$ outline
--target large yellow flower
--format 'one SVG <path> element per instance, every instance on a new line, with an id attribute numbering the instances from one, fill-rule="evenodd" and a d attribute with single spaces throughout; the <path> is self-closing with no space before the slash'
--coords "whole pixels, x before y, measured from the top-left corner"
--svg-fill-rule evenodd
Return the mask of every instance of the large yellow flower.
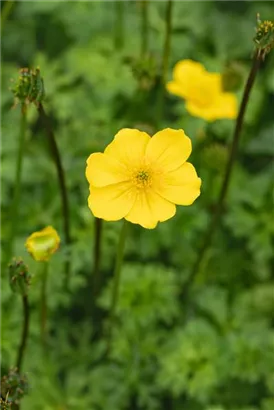
<path id="1" fill-rule="evenodd" d="M 222 78 L 221 74 L 207 72 L 202 64 L 189 60 L 183 60 L 176 64 L 173 71 L 173 81 L 167 83 L 167 88 L 169 92 L 185 99 L 186 101 L 186 109 L 191 115 L 205 119 L 207 121 L 213 121 L 219 119 L 234 119 L 237 115 L 237 102 L 235 94 L 222 91 Z"/>
<path id="2" fill-rule="evenodd" d="M 36 261 L 48 261 L 53 253 L 55 253 L 59 247 L 60 243 L 60 238 L 56 230 L 51 226 L 49 226 L 41 230 L 33 233 L 27 238 L 25 245 L 28 251 L 31 255 Z"/>
<path id="3" fill-rule="evenodd" d="M 174 216 L 176 212 L 176 205 L 191 205 L 200 194 L 201 179 L 197 177 L 195 169 L 190 163 L 186 162 L 192 150 L 191 141 L 185 134 L 183 130 L 165 129 L 156 133 L 152 138 L 148 134 L 135 129 L 122 129 L 116 135 L 114 139 L 107 147 L 103 153 L 92 153 L 87 160 L 86 176 L 90 186 L 90 194 L 88 200 L 89 207 L 96 217 L 109 221 L 115 221 L 124 218 L 129 221 L 149 229 L 155 228 L 158 222 L 166 221 Z"/>

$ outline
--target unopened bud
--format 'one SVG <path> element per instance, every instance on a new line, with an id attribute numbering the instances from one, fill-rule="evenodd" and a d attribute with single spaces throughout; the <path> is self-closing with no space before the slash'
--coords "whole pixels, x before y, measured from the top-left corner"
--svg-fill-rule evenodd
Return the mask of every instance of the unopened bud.
<path id="1" fill-rule="evenodd" d="M 48 261 L 54 253 L 58 250 L 60 243 L 60 238 L 56 230 L 51 226 L 47 226 L 47 227 L 39 231 L 32 233 L 27 239 L 25 245 L 28 251 L 33 258 L 37 261 Z"/>
<path id="2" fill-rule="evenodd" d="M 15 105 L 19 103 L 24 104 L 34 103 L 37 105 L 44 100 L 45 96 L 44 83 L 40 73 L 40 69 L 38 67 L 34 70 L 27 68 L 21 68 L 19 72 L 19 78 L 14 83 L 11 89 L 14 95 L 15 99 Z"/>
<path id="3" fill-rule="evenodd" d="M 11 405 L 12 407 L 12 403 L 8 401 L 8 395 L 6 398 L 2 398 L 1 396 L 0 401 L 0 409 L 3 410 L 10 410 L 12 409 Z"/>
<path id="4" fill-rule="evenodd" d="M 156 62 L 154 57 L 150 55 L 147 56 L 140 59 L 137 59 L 132 61 L 132 70 L 135 77 L 139 82 L 140 88 L 147 90 L 151 88 L 152 88 L 155 83 L 157 74 L 157 67 Z"/>
<path id="5" fill-rule="evenodd" d="M 262 21 L 260 20 L 260 16 L 258 13 L 257 18 L 257 20 L 256 35 L 254 39 L 255 45 L 256 43 L 257 48 L 261 53 L 263 59 L 265 58 L 266 54 L 268 54 L 274 46 L 274 22 L 269 20 Z"/>
<path id="6" fill-rule="evenodd" d="M 9 373 L 1 378 L 1 409 L 9 409 L 13 408 L 12 405 L 18 405 L 23 396 L 28 392 L 28 384 L 27 379 L 25 375 L 20 375 L 16 369 L 10 369 Z"/>
<path id="7" fill-rule="evenodd" d="M 31 276 L 28 270 L 28 268 L 25 264 L 21 258 L 14 258 L 8 267 L 9 271 L 9 279 L 11 288 L 13 292 L 21 294 L 23 296 L 27 294 L 29 285 L 30 284 Z"/>

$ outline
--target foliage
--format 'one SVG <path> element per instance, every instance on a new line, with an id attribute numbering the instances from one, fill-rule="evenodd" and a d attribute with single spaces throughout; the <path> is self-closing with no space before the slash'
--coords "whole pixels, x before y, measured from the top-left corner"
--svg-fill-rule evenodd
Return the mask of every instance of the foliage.
<path id="1" fill-rule="evenodd" d="M 87 2 L 38 1 L 33 2 L 16 2 L 3 27 L 2 48 L 2 196 L 2 374 L 6 374 L 14 365 L 21 334 L 22 318 L 21 299 L 10 291 L 6 255 L 21 109 L 11 109 L 14 102 L 9 80 L 16 77 L 20 67 L 40 67 L 45 89 L 45 110 L 49 113 L 63 161 L 69 191 L 73 242 L 69 250 L 63 245 L 62 216 L 56 173 L 48 147 L 48 142 L 35 106 L 27 108 L 28 126 L 23 165 L 23 182 L 14 255 L 24 259 L 33 278 L 29 296 L 31 310 L 30 333 L 23 369 L 28 376 L 29 392 L 22 400 L 21 409 L 68 410 L 161 410 L 270 410 L 273 404 L 274 352 L 273 312 L 274 286 L 271 270 L 273 262 L 273 103 L 274 99 L 273 52 L 266 56 L 253 89 L 244 124 L 239 151 L 221 226 L 186 301 L 181 291 L 193 265 L 218 193 L 234 124 L 232 120 L 219 120 L 209 124 L 187 114 L 183 100 L 166 93 L 161 119 L 158 104 L 166 2 L 149 1 L 149 68 L 144 72 L 152 81 L 143 81 L 141 52 L 141 2 L 129 1 L 124 3 L 124 43 L 117 49 L 117 2 Z M 201 196 L 192 207 L 178 207 L 175 217 L 150 231 L 131 224 L 127 244 L 110 357 L 104 358 L 109 319 L 110 293 L 113 286 L 113 263 L 121 223 L 103 223 L 102 290 L 96 306 L 92 297 L 94 219 L 87 206 L 88 186 L 85 177 L 86 158 L 93 152 L 102 151 L 122 127 L 137 127 L 150 133 L 166 127 L 183 128 L 194 144 L 191 160 L 203 182 Z M 273 18 L 273 2 L 176 2 L 173 13 L 169 80 L 176 62 L 187 58 L 201 62 L 208 71 L 225 72 L 228 67 L 238 66 L 242 81 L 238 81 L 237 98 L 241 98 L 244 80 L 249 70 L 257 11 L 263 20 Z M 48 279 L 49 341 L 45 357 L 40 345 L 39 305 L 42 276 L 40 265 L 29 256 L 24 246 L 27 236 L 48 225 L 53 225 L 61 236 L 60 250 L 51 258 Z M 67 252 L 71 255 L 72 272 L 69 289 L 64 289 L 64 262 Z"/>

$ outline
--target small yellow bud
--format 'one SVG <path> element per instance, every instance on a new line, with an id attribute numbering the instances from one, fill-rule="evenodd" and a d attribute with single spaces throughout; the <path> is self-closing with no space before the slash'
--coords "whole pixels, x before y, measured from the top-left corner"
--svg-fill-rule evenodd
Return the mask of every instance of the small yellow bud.
<path id="1" fill-rule="evenodd" d="M 25 245 L 28 251 L 31 255 L 36 261 L 47 261 L 50 259 L 51 255 L 55 253 L 58 249 L 60 244 L 60 238 L 56 230 L 51 226 L 45 228 L 30 235 L 27 239 Z"/>

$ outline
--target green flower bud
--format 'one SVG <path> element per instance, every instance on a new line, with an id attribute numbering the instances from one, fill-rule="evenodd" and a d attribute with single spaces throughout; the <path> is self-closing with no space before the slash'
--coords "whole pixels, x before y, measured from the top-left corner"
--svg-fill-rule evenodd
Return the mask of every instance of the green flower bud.
<path id="1" fill-rule="evenodd" d="M 133 74 L 135 77 L 139 82 L 140 88 L 147 90 L 148 90 L 154 86 L 157 74 L 157 67 L 156 62 L 153 56 L 149 55 L 149 56 L 138 59 L 132 61 L 132 68 Z"/>
<path id="2" fill-rule="evenodd" d="M 18 405 L 20 400 L 28 391 L 28 384 L 27 379 L 25 375 L 20 375 L 16 369 L 10 369 L 8 375 L 4 375 L 1 379 L 1 409 L 11 409 L 11 405 Z"/>
<path id="3" fill-rule="evenodd" d="M 29 285 L 30 284 L 31 276 L 26 265 L 25 264 L 22 259 L 18 258 L 14 258 L 8 267 L 9 271 L 9 279 L 11 288 L 13 292 L 21 294 L 23 296 L 27 294 Z"/>
<path id="4" fill-rule="evenodd" d="M 219 172 L 223 172 L 225 168 L 227 162 L 228 156 L 228 150 L 226 146 L 217 143 L 213 143 L 205 148 L 203 154 L 203 162 L 205 167 L 212 170 L 213 171 Z"/>
<path id="5" fill-rule="evenodd" d="M 259 13 L 257 16 L 257 22 L 256 35 L 254 39 L 254 41 L 257 47 L 257 49 L 261 51 L 262 57 L 264 59 L 267 53 L 268 54 L 274 46 L 274 22 L 269 20 L 261 21 L 260 18 Z"/>
<path id="6" fill-rule="evenodd" d="M 27 68 L 22 68 L 19 72 L 20 74 L 18 80 L 14 84 L 14 85 L 11 89 L 14 95 L 15 99 L 15 106 L 19 103 L 24 104 L 34 103 L 37 105 L 44 100 L 45 96 L 44 84 L 43 79 L 40 74 L 40 69 L 36 68 L 35 70 L 31 70 Z"/>

